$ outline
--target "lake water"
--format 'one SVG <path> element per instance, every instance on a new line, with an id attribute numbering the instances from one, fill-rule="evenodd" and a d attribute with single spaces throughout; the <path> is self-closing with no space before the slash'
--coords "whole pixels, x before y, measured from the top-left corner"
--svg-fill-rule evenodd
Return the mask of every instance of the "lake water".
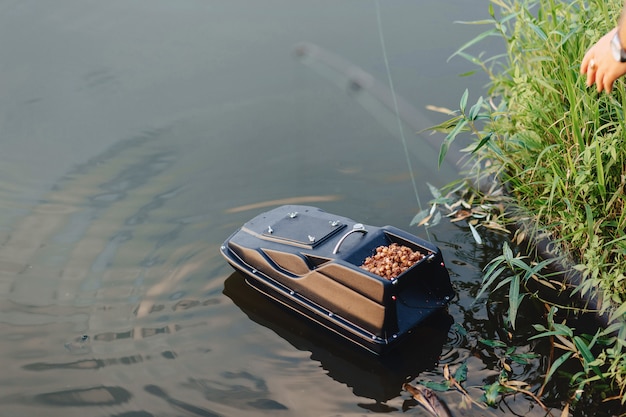
<path id="1" fill-rule="evenodd" d="M 446 60 L 457 48 L 485 28 L 453 23 L 487 17 L 487 0 L 415 0 L 381 1 L 379 16 L 375 1 L 213 0 L 18 0 L 1 0 L 0 5 L 0 347 L 3 368 L 0 378 L 0 415 L 21 416 L 353 416 L 374 413 L 428 415 L 400 387 L 405 380 L 442 380 L 442 365 L 469 365 L 467 386 L 481 386 L 497 379 L 499 359 L 476 340 L 504 338 L 503 302 L 473 303 L 484 265 L 500 253 L 501 237 L 487 234 L 483 245 L 477 245 L 467 228 L 444 221 L 427 232 L 408 224 L 431 197 L 426 183 L 441 186 L 457 177 L 453 163 L 437 168 L 437 148 L 429 142 L 442 138 L 416 132 L 446 118 L 425 108 L 429 105 L 457 108 L 462 91 L 469 87 L 473 101 L 483 92 L 485 78 L 457 76 L 475 68 L 461 58 Z M 415 346 L 404 350 L 401 360 L 379 360 L 341 345 L 252 292 L 218 253 L 221 243 L 246 220 L 285 201 L 302 202 L 372 225 L 394 225 L 426 238 L 442 248 L 458 297 Z M 462 409 L 458 391 L 440 394 L 455 415 L 544 415 L 538 406 L 518 395 L 495 409 Z M 390 91 L 381 41 L 381 29 L 395 89 L 401 101 L 406 152 L 389 101 Z M 518 377 L 541 384 L 542 361 L 516 368 Z M 531 348 L 526 340 L 514 341 L 523 352 Z M 417 183 L 419 203 L 411 181 L 411 170 Z M 478 399 L 481 390 L 469 388 Z"/>

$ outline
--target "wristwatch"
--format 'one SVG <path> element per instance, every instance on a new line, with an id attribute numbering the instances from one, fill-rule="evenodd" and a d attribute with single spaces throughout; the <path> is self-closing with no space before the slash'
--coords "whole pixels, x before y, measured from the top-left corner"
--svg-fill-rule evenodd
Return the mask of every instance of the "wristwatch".
<path id="1" fill-rule="evenodd" d="M 619 30 L 617 30 L 611 41 L 611 48 L 613 56 L 615 60 L 622 63 L 626 62 L 626 50 L 622 47 L 621 42 L 619 36 Z"/>

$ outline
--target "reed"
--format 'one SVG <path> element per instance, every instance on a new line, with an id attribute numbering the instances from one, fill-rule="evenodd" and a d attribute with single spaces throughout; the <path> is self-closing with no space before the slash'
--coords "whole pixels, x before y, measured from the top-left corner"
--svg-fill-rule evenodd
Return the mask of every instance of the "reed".
<path id="1" fill-rule="evenodd" d="M 581 371 L 571 376 L 572 400 L 576 400 L 583 389 L 602 386 L 604 396 L 613 396 L 626 404 L 626 327 L 624 323 L 626 312 L 626 202 L 626 135 L 624 113 L 626 102 L 624 80 L 618 80 L 612 94 L 598 94 L 594 88 L 586 88 L 585 77 L 579 74 L 579 66 L 586 49 L 617 23 L 623 0 L 577 0 L 569 1 L 491 0 L 488 20 L 467 23 L 487 25 L 488 29 L 461 47 L 454 55 L 473 62 L 490 76 L 488 94 L 471 104 L 468 91 L 462 95 L 459 108 L 451 119 L 432 128 L 447 134 L 440 151 L 440 162 L 459 135 L 472 136 L 473 145 L 468 148 L 470 167 L 466 175 L 468 183 L 477 183 L 476 178 L 497 177 L 506 190 L 509 220 L 523 218 L 539 232 L 546 234 L 574 259 L 575 267 L 584 280 L 572 291 L 599 299 L 599 310 L 610 317 L 608 327 L 590 335 L 578 334 L 564 322 L 550 321 L 536 324 L 537 336 L 557 340 L 555 347 L 562 354 L 550 363 L 547 380 L 568 360 L 579 361 Z M 543 264 L 534 259 L 514 254 L 506 244 L 503 254 L 486 267 L 482 291 L 509 286 L 509 320 L 514 330 L 516 313 L 524 295 L 524 289 L 529 280 L 550 281 L 541 277 Z M 488 57 L 472 53 L 484 38 L 498 36 L 504 41 L 505 53 Z M 551 305 L 548 316 L 553 319 L 555 306 Z M 482 201 L 489 201 L 490 195 L 481 194 Z"/>

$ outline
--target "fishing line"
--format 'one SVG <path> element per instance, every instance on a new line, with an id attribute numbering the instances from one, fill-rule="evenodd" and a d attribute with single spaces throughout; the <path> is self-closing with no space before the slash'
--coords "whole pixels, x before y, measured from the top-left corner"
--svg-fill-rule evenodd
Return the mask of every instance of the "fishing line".
<path id="1" fill-rule="evenodd" d="M 419 211 L 422 212 L 422 207 L 412 166 L 408 150 L 407 142 L 404 133 L 402 121 L 399 115 L 399 108 L 389 64 L 383 31 L 381 14 L 379 0 L 375 0 L 377 23 L 379 38 L 381 45 L 382 53 L 393 102 L 395 115 L 402 144 L 413 188 Z M 425 228 L 428 239 L 430 241 L 430 236 L 427 228 Z"/>

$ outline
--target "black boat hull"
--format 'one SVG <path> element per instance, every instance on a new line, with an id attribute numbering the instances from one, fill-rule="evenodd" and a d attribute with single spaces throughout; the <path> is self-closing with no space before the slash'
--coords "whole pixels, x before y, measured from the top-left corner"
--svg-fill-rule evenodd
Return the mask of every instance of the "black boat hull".
<path id="1" fill-rule="evenodd" d="M 268 297 L 347 340 L 377 354 L 386 352 L 406 337 L 424 320 L 437 311 L 447 306 L 454 294 L 440 251 L 432 244 L 391 226 L 382 227 L 364 226 L 348 218 L 336 216 L 308 206 L 283 206 L 257 216 L 228 238 L 221 248 L 221 253 L 234 268 L 244 274 L 249 285 Z M 379 245 L 394 242 L 409 246 L 423 253 L 425 258 L 394 279 L 385 279 L 361 268 L 361 264 Z"/>

